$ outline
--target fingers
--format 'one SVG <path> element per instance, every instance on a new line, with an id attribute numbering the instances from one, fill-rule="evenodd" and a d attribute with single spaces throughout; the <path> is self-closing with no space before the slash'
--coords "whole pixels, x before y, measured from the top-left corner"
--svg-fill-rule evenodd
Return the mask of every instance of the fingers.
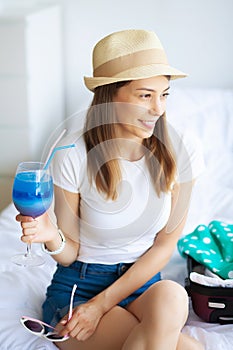
<path id="1" fill-rule="evenodd" d="M 37 220 L 32 218 L 33 217 L 25 216 L 24 216 L 20 214 L 16 216 L 16 220 L 21 223 L 20 224 L 22 228 L 22 232 L 23 234 L 21 238 L 21 240 L 25 243 L 31 243 L 36 237 L 37 232 L 38 222 Z"/>
<path id="2" fill-rule="evenodd" d="M 20 223 L 22 229 L 22 233 L 21 240 L 25 243 L 42 243 L 48 242 L 54 240 L 58 233 L 57 232 L 57 226 L 51 221 L 49 216 L 45 212 L 44 214 L 40 216 L 35 219 L 31 217 L 19 214 L 16 216 L 16 220 Z"/>
<path id="3" fill-rule="evenodd" d="M 21 241 L 24 243 L 32 243 L 36 240 L 37 236 L 36 234 L 28 234 L 28 232 L 25 236 L 25 234 L 21 236 Z"/>
<path id="4" fill-rule="evenodd" d="M 76 317 L 73 316 L 68 322 L 66 318 L 59 323 L 58 328 L 60 330 L 59 334 L 62 336 L 69 335 L 69 337 L 74 338 L 75 338 L 79 341 L 84 341 L 88 339 L 94 332 L 96 328 L 96 327 L 93 322 L 91 322 L 87 320 L 85 320 L 80 317 L 81 319 L 79 319 L 76 314 Z M 62 325 L 63 327 L 60 326 Z"/>
<path id="5" fill-rule="evenodd" d="M 94 331 L 88 330 L 84 328 L 80 328 L 82 327 L 77 323 L 74 328 L 70 325 L 68 325 L 62 329 L 63 330 L 58 333 L 62 336 L 63 336 L 67 335 L 72 338 L 76 338 L 78 341 L 82 341 L 86 340 L 92 335 Z"/>
<path id="6" fill-rule="evenodd" d="M 67 319 L 63 319 L 60 323 L 61 325 L 65 326 L 67 323 Z"/>
<path id="7" fill-rule="evenodd" d="M 72 332 L 70 334 L 71 337 L 75 338 L 79 341 L 84 341 L 88 339 L 94 332 L 94 330 L 90 330 L 82 329 L 78 331 L 76 335 L 75 332 L 73 337 Z"/>
<path id="8" fill-rule="evenodd" d="M 64 336 L 68 334 L 70 337 L 70 334 L 75 326 L 77 325 L 77 322 L 72 322 L 67 320 L 67 317 L 66 317 L 60 321 L 56 328 L 58 328 L 60 332 L 58 333 L 62 336 Z M 59 326 L 62 325 L 62 327 Z"/>
<path id="9" fill-rule="evenodd" d="M 35 220 L 35 219 L 29 216 L 26 216 L 19 214 L 16 216 L 16 221 L 21 222 L 31 222 Z"/>

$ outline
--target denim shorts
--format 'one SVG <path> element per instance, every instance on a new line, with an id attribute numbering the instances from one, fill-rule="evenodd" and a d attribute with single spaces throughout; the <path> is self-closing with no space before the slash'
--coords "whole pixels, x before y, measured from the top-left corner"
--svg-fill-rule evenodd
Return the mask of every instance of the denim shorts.
<path id="1" fill-rule="evenodd" d="M 95 296 L 117 280 L 121 276 L 131 267 L 133 263 L 121 263 L 110 265 L 91 263 L 85 263 L 77 261 L 66 267 L 58 264 L 57 269 L 53 277 L 51 284 L 47 289 L 46 299 L 42 306 L 43 310 L 43 321 L 54 326 L 68 313 L 71 292 L 74 284 L 77 284 L 74 300 L 74 307 L 86 302 Z M 118 305 L 124 307 L 134 300 L 150 287 L 153 284 L 161 280 L 161 276 L 158 272 L 155 276 L 134 292 L 129 296 L 121 301 Z"/>

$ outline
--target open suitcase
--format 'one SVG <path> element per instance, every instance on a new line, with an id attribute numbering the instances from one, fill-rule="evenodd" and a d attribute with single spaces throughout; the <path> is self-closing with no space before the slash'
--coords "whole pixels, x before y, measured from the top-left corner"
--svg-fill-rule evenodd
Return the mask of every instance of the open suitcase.
<path id="1" fill-rule="evenodd" d="M 191 299 L 194 312 L 202 319 L 207 322 L 214 323 L 218 323 L 222 324 L 233 323 L 233 288 L 225 287 L 221 287 L 205 286 L 192 281 L 187 277 L 185 281 L 185 287 Z M 204 266 L 201 265 L 188 255 L 187 260 L 187 265 L 188 275 L 189 277 L 191 272 L 195 271 L 200 273 L 204 271 Z"/>

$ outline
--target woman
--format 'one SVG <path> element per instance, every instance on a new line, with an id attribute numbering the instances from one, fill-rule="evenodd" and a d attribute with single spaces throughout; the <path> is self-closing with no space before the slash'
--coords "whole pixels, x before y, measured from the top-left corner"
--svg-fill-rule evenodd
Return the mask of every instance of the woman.
<path id="1" fill-rule="evenodd" d="M 188 298 L 184 288 L 172 281 L 161 280 L 160 272 L 168 262 L 184 227 L 192 185 L 195 177 L 199 174 L 202 162 L 194 147 L 185 145 L 183 139 L 166 122 L 165 111 L 170 79 L 185 77 L 185 74 L 170 66 L 160 42 L 153 32 L 141 30 L 126 30 L 109 35 L 98 42 L 93 51 L 93 77 L 85 78 L 86 87 L 95 93 L 88 112 L 83 133 L 69 135 L 63 142 L 76 142 L 76 148 L 57 155 L 54 162 L 53 173 L 55 188 L 55 212 L 57 219 L 57 227 L 53 224 L 47 213 L 34 220 L 30 217 L 16 216 L 23 229 L 22 242 L 42 242 L 44 250 L 59 263 L 48 290 L 43 309 L 45 322 L 56 325 L 61 336 L 69 335 L 69 339 L 56 345 L 61 349 L 100 350 L 141 350 L 145 349 L 172 350 L 204 349 L 200 343 L 181 332 L 188 315 Z M 68 309 L 71 289 L 77 283 L 72 318 L 68 320 Z"/>

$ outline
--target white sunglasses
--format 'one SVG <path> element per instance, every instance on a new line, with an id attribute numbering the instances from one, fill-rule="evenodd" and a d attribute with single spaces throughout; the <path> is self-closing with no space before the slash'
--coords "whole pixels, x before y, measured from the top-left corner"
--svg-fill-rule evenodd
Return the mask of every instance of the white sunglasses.
<path id="1" fill-rule="evenodd" d="M 61 342 L 69 339 L 69 335 L 61 336 L 60 336 L 53 326 L 50 325 L 45 323 L 40 320 L 25 316 L 22 316 L 20 319 L 21 324 L 31 333 L 38 336 L 43 337 L 50 341 L 55 342 Z M 72 291 L 70 300 L 68 317 L 68 321 L 70 320 L 72 316 L 73 302 L 75 293 L 77 286 L 78 285 L 74 284 Z M 47 332 L 45 327 L 52 329 L 54 331 Z"/>

